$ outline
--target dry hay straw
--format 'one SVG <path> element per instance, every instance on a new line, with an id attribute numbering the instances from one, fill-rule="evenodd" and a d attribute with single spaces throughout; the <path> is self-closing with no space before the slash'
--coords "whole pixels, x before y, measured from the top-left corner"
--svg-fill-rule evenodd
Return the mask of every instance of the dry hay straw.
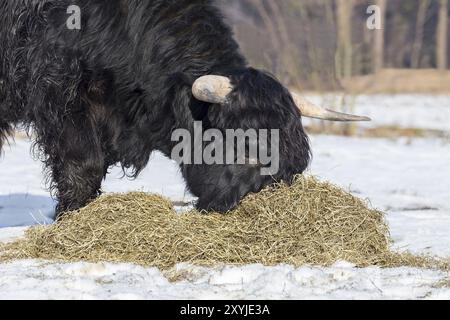
<path id="1" fill-rule="evenodd" d="M 450 289 L 450 277 L 449 279 L 445 279 L 440 281 L 437 283 L 436 283 L 434 287 L 440 289 Z"/>
<path id="2" fill-rule="evenodd" d="M 24 239 L 4 246 L 0 253 L 0 260 L 33 258 L 69 262 L 78 261 L 101 262 L 128 262 L 167 270 L 179 263 L 188 263 L 202 266 L 229 265 L 240 265 L 258 263 L 266 265 L 288 264 L 299 266 L 307 264 L 328 266 L 343 259 L 362 267 L 373 265 L 385 267 L 403 266 L 448 268 L 449 263 L 411 255 L 390 252 L 391 241 L 383 213 L 369 208 L 367 203 L 328 183 L 320 182 L 316 179 L 298 176 L 292 186 L 282 184 L 268 188 L 259 193 L 248 196 L 236 210 L 225 215 L 200 213 L 195 211 L 178 214 L 170 201 L 159 196 L 142 193 L 118 194 L 103 196 L 85 208 L 66 216 L 54 225 L 31 228 Z"/>

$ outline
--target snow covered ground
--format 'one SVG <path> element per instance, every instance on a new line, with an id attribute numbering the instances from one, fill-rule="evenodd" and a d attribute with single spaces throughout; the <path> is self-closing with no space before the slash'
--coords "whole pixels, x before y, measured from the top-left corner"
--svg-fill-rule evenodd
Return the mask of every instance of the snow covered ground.
<path id="1" fill-rule="evenodd" d="M 366 128 L 370 128 L 382 126 L 396 126 L 406 128 L 413 128 L 446 131 L 450 131 L 450 95 L 395 95 L 391 96 L 381 95 L 363 95 L 354 97 L 350 96 L 345 96 L 343 106 L 347 112 L 353 107 L 355 113 L 368 116 L 372 118 L 372 122 L 362 123 L 361 127 Z M 327 106 L 333 109 L 341 105 L 343 96 L 338 94 L 330 94 L 322 96 L 312 95 L 307 98 L 320 105 Z"/>
<path id="2" fill-rule="evenodd" d="M 265 267 L 257 265 L 208 269 L 184 265 L 177 266 L 184 280 L 171 284 L 159 270 L 124 264 L 52 264 L 36 261 L 18 261 L 13 263 L 0 265 L 0 298 L 27 298 L 31 299 L 76 298 L 151 299 L 155 298 L 194 299 L 208 298 L 213 299 L 347 299 L 409 299 L 450 299 L 450 288 L 440 288 L 435 285 L 450 275 L 442 272 L 409 268 L 385 269 L 374 268 L 358 269 L 342 261 L 331 268 L 307 267 L 296 269 L 289 266 Z M 326 136 L 312 136 L 314 155 L 311 173 L 342 186 L 360 197 L 368 198 L 374 206 L 388 212 L 387 217 L 396 248 L 419 253 L 427 253 L 446 258 L 450 258 L 450 142 L 443 139 L 369 139 Z M 10 147 L 6 147 L 5 154 L 0 160 L 0 227 L 16 227 L 51 221 L 54 204 L 42 184 L 41 165 L 29 157 L 30 142 L 19 140 Z M 360 98 L 357 109 L 359 113 L 371 115 L 379 125 L 396 124 L 403 126 L 450 131 L 450 97 L 377 96 Z M 137 190 L 160 193 L 176 201 L 191 200 L 175 164 L 155 153 L 149 166 L 136 181 L 121 180 L 121 170 L 114 170 L 103 187 L 108 192 L 122 192 Z M 2 228 L 0 232 L 0 241 L 9 241 L 22 235 L 24 228 Z"/>
<path id="3" fill-rule="evenodd" d="M 76 263 L 70 264 L 50 264 L 33 261 L 19 261 L 0 267 L 0 299 L 183 299 L 257 300 L 262 299 L 438 299 L 450 299 L 450 288 L 432 288 L 445 275 L 439 272 L 406 268 L 382 270 L 375 268 L 357 269 L 343 262 L 337 264 L 331 268 L 307 267 L 296 269 L 289 266 L 265 267 L 258 265 L 250 265 L 242 267 L 225 267 L 210 269 L 182 265 L 178 267 L 180 272 L 186 272 L 186 280 L 173 283 L 169 282 L 160 271 L 154 268 L 143 268 L 135 265 L 121 264 L 115 265 L 103 263 L 99 264 Z"/>

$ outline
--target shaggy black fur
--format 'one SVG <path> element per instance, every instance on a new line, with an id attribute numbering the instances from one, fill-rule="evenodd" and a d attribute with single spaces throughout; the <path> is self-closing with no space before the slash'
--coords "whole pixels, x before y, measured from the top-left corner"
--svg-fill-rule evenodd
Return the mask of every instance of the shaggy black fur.
<path id="1" fill-rule="evenodd" d="M 199 209 L 226 211 L 236 206 L 243 196 L 276 181 L 291 181 L 294 175 L 305 171 L 310 158 L 308 139 L 302 127 L 301 118 L 288 91 L 276 80 L 268 74 L 248 67 L 221 15 L 210 0 L 2 0 L 0 6 L 0 149 L 15 126 L 22 125 L 35 134 L 35 151 L 40 156 L 48 170 L 51 188 L 59 201 L 57 214 L 82 207 L 100 194 L 101 184 L 110 167 L 118 163 L 133 176 L 137 176 L 146 165 L 152 152 L 158 150 L 169 156 L 175 143 L 171 141 L 171 133 L 178 128 L 193 129 L 194 120 L 202 120 L 205 128 L 232 129 L 281 129 L 280 153 L 280 172 L 274 177 L 260 176 L 260 169 L 254 166 L 198 165 L 182 165 L 182 172 L 192 193 L 199 197 L 198 205 Z M 227 106 L 211 105 L 194 99 L 190 90 L 196 78 L 208 74 L 224 75 L 231 78 L 235 86 Z M 82 11 L 82 29 L 78 31 L 66 29 L 67 7 L 74 4 L 80 6 Z"/>

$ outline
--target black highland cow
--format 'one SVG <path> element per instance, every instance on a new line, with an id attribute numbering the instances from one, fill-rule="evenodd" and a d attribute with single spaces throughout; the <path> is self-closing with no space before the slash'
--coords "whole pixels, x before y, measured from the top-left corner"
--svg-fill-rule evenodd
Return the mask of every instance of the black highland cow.
<path id="1" fill-rule="evenodd" d="M 211 0 L 0 0 L 0 149 L 17 125 L 23 126 L 35 135 L 35 151 L 46 165 L 51 188 L 58 200 L 57 214 L 80 208 L 100 194 L 101 184 L 110 167 L 119 163 L 136 177 L 146 165 L 152 152 L 158 150 L 169 156 L 174 145 L 170 134 L 177 128 L 192 130 L 194 121 L 203 121 L 204 128 L 231 129 L 280 129 L 280 170 L 276 176 L 262 176 L 256 165 L 180 165 L 183 175 L 191 192 L 199 198 L 198 208 L 223 212 L 235 207 L 244 196 L 276 181 L 291 181 L 294 175 L 302 172 L 307 168 L 310 158 L 308 139 L 302 127 L 301 114 L 332 120 L 363 120 L 359 118 L 318 109 L 290 93 L 276 79 L 264 72 L 250 68 L 241 54 L 231 32 Z M 199 88 L 196 96 L 192 86 L 197 79 L 207 75 L 225 76 L 232 88 L 223 101 L 207 96 L 215 93 Z M 72 5 L 78 5 L 82 14 L 80 31 L 67 28 L 67 8 Z"/>

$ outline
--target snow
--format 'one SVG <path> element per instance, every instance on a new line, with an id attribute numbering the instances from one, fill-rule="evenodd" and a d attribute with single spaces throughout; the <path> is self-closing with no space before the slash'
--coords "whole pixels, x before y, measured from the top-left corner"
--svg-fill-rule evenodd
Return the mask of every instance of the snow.
<path id="1" fill-rule="evenodd" d="M 308 96 L 308 99 L 315 103 L 337 110 L 343 100 L 344 111 L 349 112 L 353 108 L 354 113 L 371 117 L 373 121 L 360 124 L 361 127 L 370 128 L 382 126 L 396 126 L 406 128 L 412 128 L 447 131 L 450 131 L 450 95 L 373 95 L 345 96 L 337 94 L 329 94 L 321 96 L 313 95 Z"/>
<path id="2" fill-rule="evenodd" d="M 295 268 L 285 265 L 273 267 L 265 267 L 261 265 L 251 265 L 240 267 L 203 268 L 186 265 L 178 265 L 178 272 L 182 272 L 185 278 L 180 281 L 172 283 L 157 268 L 145 268 L 128 264 L 89 263 L 51 264 L 35 261 L 20 261 L 0 266 L 0 299 L 170 299 L 227 299 L 247 300 L 270 299 L 421 299 L 448 299 L 450 295 L 450 288 L 437 288 L 436 284 L 446 275 L 441 272 L 408 268 L 386 269 L 372 268 L 358 269 L 342 261 L 330 268 L 311 267 Z"/>
<path id="3" fill-rule="evenodd" d="M 16 261 L 0 265 L 0 298 L 51 299 L 57 298 L 72 299 L 276 299 L 450 299 L 450 288 L 437 288 L 436 284 L 450 275 L 439 271 L 404 268 L 387 269 L 371 268 L 359 269 L 342 261 L 331 268 L 313 267 L 294 268 L 289 266 L 264 267 L 259 264 L 240 267 L 226 266 L 215 268 L 203 268 L 186 265 L 176 266 L 182 280 L 172 284 L 158 269 L 123 264 L 91 264 L 85 263 L 63 264 L 38 261 Z M 372 205 L 387 212 L 387 218 L 394 241 L 394 248 L 435 255 L 448 259 L 450 255 L 450 170 L 450 141 L 443 139 L 420 138 L 416 139 L 375 139 L 326 136 L 311 136 L 314 158 L 310 173 L 341 186 L 361 197 L 369 199 Z M 25 226 L 52 222 L 54 203 L 44 187 L 40 163 L 32 160 L 28 141 L 18 139 L 15 144 L 5 148 L 4 155 L 0 160 L 0 227 L 7 227 L 0 230 L 0 243 L 22 237 Z M 450 97 L 444 96 L 362 96 L 357 99 L 356 112 L 374 117 L 374 125 L 392 125 L 450 131 Z M 186 189 L 176 164 L 155 152 L 149 166 L 137 180 L 119 179 L 123 174 L 115 168 L 103 186 L 106 192 L 124 192 L 133 190 L 160 193 L 176 201 L 188 201 L 193 199 Z"/>
<path id="4" fill-rule="evenodd" d="M 321 178 L 334 182 L 361 197 L 369 199 L 373 206 L 387 212 L 387 217 L 395 243 L 395 247 L 409 250 L 416 253 L 428 253 L 445 257 L 450 257 L 450 204 L 448 200 L 450 196 L 450 169 L 448 165 L 450 161 L 450 143 L 439 139 L 392 140 L 382 139 L 368 139 L 318 136 L 311 138 L 314 152 L 314 158 L 311 172 Z"/>

